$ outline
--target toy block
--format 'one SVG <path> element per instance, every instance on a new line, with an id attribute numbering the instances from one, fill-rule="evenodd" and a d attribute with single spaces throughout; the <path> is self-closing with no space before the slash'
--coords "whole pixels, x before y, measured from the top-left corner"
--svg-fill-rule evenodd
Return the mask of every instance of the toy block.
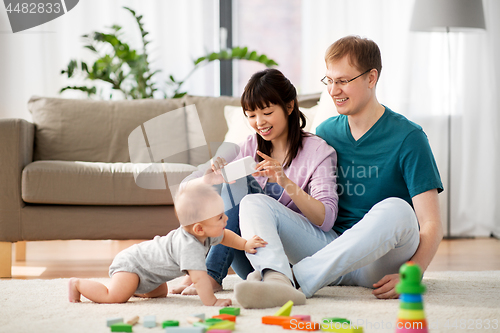
<path id="1" fill-rule="evenodd" d="M 187 317 L 186 319 L 189 324 L 193 324 L 197 322 L 202 322 L 203 320 L 198 317 Z"/>
<path id="2" fill-rule="evenodd" d="M 134 317 L 127 321 L 126 323 L 133 326 L 134 325 L 139 321 L 139 316 L 134 316 Z"/>
<path id="3" fill-rule="evenodd" d="M 198 327 L 192 326 L 190 327 L 167 327 L 165 330 L 166 333 L 203 333 L 205 332 L 205 328 L 201 327 Z"/>
<path id="4" fill-rule="evenodd" d="M 311 319 L 310 315 L 294 315 L 290 317 L 295 318 L 302 321 L 311 321 Z"/>
<path id="5" fill-rule="evenodd" d="M 324 322 L 323 324 L 322 322 L 320 329 L 325 332 L 346 333 L 363 333 L 363 327 L 359 326 L 351 326 L 350 324 L 344 323 L 334 323 L 332 322 L 328 323 Z"/>
<path id="6" fill-rule="evenodd" d="M 196 314 L 191 314 L 190 317 L 196 317 L 202 319 L 200 320 L 205 320 L 205 313 L 200 313 Z"/>
<path id="7" fill-rule="evenodd" d="M 284 322 L 293 319 L 292 317 L 282 316 L 263 316 L 262 318 L 262 322 L 263 324 L 272 325 L 277 325 L 281 326 Z"/>
<path id="8" fill-rule="evenodd" d="M 409 310 L 399 308 L 398 317 L 399 319 L 414 320 L 420 320 L 425 319 L 425 314 L 423 310 Z"/>
<path id="9" fill-rule="evenodd" d="M 147 315 L 149 316 L 144 316 L 143 323 L 143 327 L 151 328 L 156 327 L 156 316 L 152 315 Z"/>
<path id="10" fill-rule="evenodd" d="M 217 329 L 234 330 L 235 330 L 235 322 L 229 321 L 222 321 L 218 323 L 217 323 L 209 328 L 214 330 Z"/>
<path id="11" fill-rule="evenodd" d="M 324 318 L 323 317 L 322 322 L 336 322 L 343 323 L 345 322 L 350 323 L 349 319 L 336 317 L 332 317 L 330 318 Z"/>
<path id="12" fill-rule="evenodd" d="M 114 324 L 119 323 L 123 323 L 123 318 L 121 317 L 117 317 L 113 318 L 108 318 L 107 321 L 107 327 L 109 327 Z"/>
<path id="13" fill-rule="evenodd" d="M 401 329 L 397 328 L 395 332 L 396 333 L 428 333 L 428 329 L 426 328 L 420 329 L 416 329 L 408 328 L 410 329 L 403 328 Z"/>
<path id="14" fill-rule="evenodd" d="M 326 332 L 349 333 L 363 333 L 363 329 L 361 326 L 357 326 L 351 325 L 350 321 L 344 318 L 339 318 L 336 317 L 332 318 L 323 318 L 321 326 L 321 330 Z"/>
<path id="15" fill-rule="evenodd" d="M 213 324 L 204 322 L 195 322 L 194 324 L 193 322 L 193 327 L 200 327 L 204 329 L 204 330 L 208 330 L 209 329 L 213 326 Z"/>
<path id="16" fill-rule="evenodd" d="M 132 325 L 124 323 L 117 323 L 110 326 L 111 328 L 111 332 L 132 332 Z"/>
<path id="17" fill-rule="evenodd" d="M 214 318 L 218 318 L 223 320 L 227 320 L 231 321 L 236 322 L 236 316 L 228 314 L 220 314 L 222 315 L 218 315 L 211 317 Z"/>
<path id="18" fill-rule="evenodd" d="M 295 318 L 290 319 L 290 320 L 283 322 L 282 327 L 285 329 L 293 330 L 310 331 L 316 331 L 320 329 L 320 324 L 315 322 L 309 321 L 301 321 Z"/>
<path id="19" fill-rule="evenodd" d="M 219 318 L 209 318 L 205 320 L 205 323 L 212 325 L 224 321 L 223 319 Z"/>
<path id="20" fill-rule="evenodd" d="M 396 322 L 396 327 L 404 327 L 423 328 L 427 328 L 427 323 L 426 319 L 418 320 L 410 320 L 398 319 L 397 324 Z"/>
<path id="21" fill-rule="evenodd" d="M 422 278 L 422 272 L 419 266 L 413 262 L 409 261 L 401 266 L 399 271 L 400 281 L 396 286 L 396 292 L 400 293 L 400 305 L 398 315 L 398 320 L 396 326 L 396 333 L 426 333 L 428 332 L 423 305 L 422 294 L 425 292 L 426 288 L 421 282 Z"/>
<path id="22" fill-rule="evenodd" d="M 166 320 L 168 321 L 163 321 L 162 324 L 162 328 L 171 327 L 179 326 L 179 321 L 175 320 Z"/>
<path id="23" fill-rule="evenodd" d="M 229 333 L 233 332 L 230 330 L 220 329 L 216 329 L 214 330 L 210 330 L 205 333 Z"/>
<path id="24" fill-rule="evenodd" d="M 422 295 L 420 294 L 401 294 L 399 298 L 401 302 L 412 303 L 422 303 L 423 301 Z"/>
<path id="25" fill-rule="evenodd" d="M 289 301 L 283 305 L 274 315 L 275 316 L 290 316 L 292 307 L 293 307 L 293 301 Z"/>
<path id="26" fill-rule="evenodd" d="M 423 303 L 421 302 L 401 302 L 400 305 L 400 309 L 413 310 L 423 310 Z"/>
<path id="27" fill-rule="evenodd" d="M 236 316 L 238 316 L 240 313 L 240 308 L 234 307 L 225 307 L 219 310 L 219 314 L 230 314 Z"/>

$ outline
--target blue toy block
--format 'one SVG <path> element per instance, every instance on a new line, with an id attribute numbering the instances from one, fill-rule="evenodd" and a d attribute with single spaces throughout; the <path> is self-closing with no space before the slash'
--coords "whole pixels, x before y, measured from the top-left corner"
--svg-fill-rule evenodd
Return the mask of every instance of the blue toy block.
<path id="1" fill-rule="evenodd" d="M 107 318 L 107 327 L 111 327 L 111 325 L 118 323 L 123 323 L 123 318 L 121 317 L 116 317 L 114 318 Z"/>
<path id="2" fill-rule="evenodd" d="M 144 316 L 143 325 L 144 327 L 151 328 L 156 327 L 156 316 L 154 315 L 147 315 L 149 316 Z"/>
<path id="3" fill-rule="evenodd" d="M 205 313 L 200 313 L 196 314 L 191 314 L 190 317 L 194 317 L 198 318 L 202 320 L 205 320 Z"/>

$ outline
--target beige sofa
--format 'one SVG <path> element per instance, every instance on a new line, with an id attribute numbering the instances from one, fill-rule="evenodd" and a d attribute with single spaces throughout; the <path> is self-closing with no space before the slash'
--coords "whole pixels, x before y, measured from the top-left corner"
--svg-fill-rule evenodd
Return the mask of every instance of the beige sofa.
<path id="1" fill-rule="evenodd" d="M 11 277 L 12 243 L 27 241 L 84 239 L 97 240 L 149 239 L 157 235 L 162 235 L 179 226 L 174 214 L 172 197 L 167 189 L 147 189 L 139 187 L 134 179 L 141 164 L 131 163 L 128 140 L 132 131 L 145 128 L 143 124 L 149 120 L 174 110 L 180 110 L 166 125 L 165 133 L 177 139 L 176 143 L 187 143 L 182 152 L 163 161 L 163 172 L 180 180 L 195 170 L 197 165 L 206 161 L 207 154 L 199 154 L 203 147 L 193 149 L 188 146 L 194 136 L 200 138 L 200 130 L 182 110 L 190 105 L 195 105 L 206 142 L 222 142 L 228 129 L 224 115 L 224 107 L 228 105 L 239 106 L 239 98 L 185 96 L 181 99 L 118 101 L 77 100 L 53 98 L 33 97 L 27 104 L 33 118 L 33 123 L 20 119 L 0 119 L 0 277 Z M 299 105 L 306 108 L 316 105 L 320 94 L 300 96 Z"/>

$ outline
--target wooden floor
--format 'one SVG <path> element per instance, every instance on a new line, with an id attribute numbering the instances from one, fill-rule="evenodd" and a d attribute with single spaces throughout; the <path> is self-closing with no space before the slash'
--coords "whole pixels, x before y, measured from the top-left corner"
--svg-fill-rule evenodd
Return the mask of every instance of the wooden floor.
<path id="1" fill-rule="evenodd" d="M 108 277 L 108 268 L 114 256 L 120 251 L 140 241 L 59 241 L 27 242 L 26 262 L 13 261 L 13 279 L 47 279 L 77 277 L 87 278 L 96 277 Z M 433 271 L 445 271 L 449 270 L 464 271 L 500 270 L 500 240 L 493 238 L 481 238 L 477 239 L 444 240 L 441 244 L 438 251 L 428 270 Z"/>

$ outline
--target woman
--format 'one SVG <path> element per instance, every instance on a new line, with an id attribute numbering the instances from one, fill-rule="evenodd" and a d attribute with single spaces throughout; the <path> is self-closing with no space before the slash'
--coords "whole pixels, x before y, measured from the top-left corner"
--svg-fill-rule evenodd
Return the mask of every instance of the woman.
<path id="1" fill-rule="evenodd" d="M 240 181 L 245 182 L 245 199 L 251 197 L 284 207 L 286 212 L 298 220 L 308 228 L 320 229 L 324 234 L 329 234 L 336 218 L 338 209 L 337 205 L 338 201 L 334 171 L 336 163 L 336 152 L 324 141 L 318 137 L 303 131 L 305 124 L 305 116 L 299 111 L 296 90 L 289 80 L 277 69 L 267 69 L 253 75 L 247 84 L 241 99 L 241 105 L 250 125 L 256 132 L 239 145 L 239 152 L 234 160 L 250 156 L 257 162 L 256 172 Z M 211 248 L 206 260 L 208 273 L 213 279 L 212 284 L 215 291 L 222 290 L 222 279 L 226 276 L 229 265 L 243 279 L 254 270 L 243 252 L 217 245 Z M 293 279 L 290 271 L 277 272 L 273 271 L 264 275 L 265 280 L 280 280 L 282 292 L 287 298 L 285 302 L 291 299 L 297 304 L 305 304 L 305 296 L 293 288 Z M 199 177 L 202 181 L 213 184 L 223 183 L 221 172 L 227 163 L 223 157 L 214 158 L 210 169 L 201 177 L 203 173 L 199 171 L 187 178 Z M 228 217 L 227 228 L 239 234 L 240 204 L 225 200 L 226 213 Z M 174 293 L 195 294 L 195 288 L 187 288 L 191 281 L 187 276 L 182 284 L 173 290 Z M 223 184 L 223 188 L 234 189 L 233 185 Z M 233 196 L 229 193 L 230 200 Z"/>

